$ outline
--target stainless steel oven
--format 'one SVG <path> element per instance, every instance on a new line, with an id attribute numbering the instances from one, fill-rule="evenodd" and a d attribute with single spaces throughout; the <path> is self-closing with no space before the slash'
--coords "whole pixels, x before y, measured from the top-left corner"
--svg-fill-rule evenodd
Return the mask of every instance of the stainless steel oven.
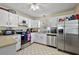
<path id="1" fill-rule="evenodd" d="M 51 46 L 56 47 L 56 42 L 57 38 L 56 40 L 57 31 L 57 27 L 50 27 L 50 31 L 48 31 L 47 36 L 47 45 Z"/>

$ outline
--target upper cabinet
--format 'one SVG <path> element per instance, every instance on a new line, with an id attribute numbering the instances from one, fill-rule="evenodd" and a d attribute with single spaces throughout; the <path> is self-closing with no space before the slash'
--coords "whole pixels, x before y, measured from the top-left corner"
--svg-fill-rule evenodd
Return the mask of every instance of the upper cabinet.
<path id="1" fill-rule="evenodd" d="M 52 27 L 56 27 L 57 25 L 58 20 L 57 17 L 54 17 L 49 20 L 48 21 L 48 26 Z"/>
<path id="2" fill-rule="evenodd" d="M 18 25 L 18 16 L 15 14 L 13 14 L 4 10 L 1 10 L 0 8 L 0 26 L 11 27 L 17 27 Z"/>
<path id="3" fill-rule="evenodd" d="M 28 21 L 28 27 L 31 28 L 31 24 L 32 22 L 30 18 Z"/>
<path id="4" fill-rule="evenodd" d="M 9 25 L 8 18 L 9 14 L 8 16 L 8 12 L 0 9 L 0 26 L 8 26 Z"/>
<path id="5" fill-rule="evenodd" d="M 13 14 L 4 10 L 1 10 L 0 8 L 0 26 L 15 27 L 18 27 L 18 25 L 25 26 L 29 28 L 39 28 L 40 26 L 40 21 L 38 20 L 33 20 L 29 18 L 24 17 L 16 15 L 17 14 Z"/>
<path id="6" fill-rule="evenodd" d="M 29 27 L 32 28 L 39 28 L 40 27 L 39 22 L 38 20 L 29 20 Z"/>
<path id="7" fill-rule="evenodd" d="M 18 15 L 10 13 L 9 14 L 9 26 L 12 27 L 18 27 Z"/>
<path id="8" fill-rule="evenodd" d="M 23 25 L 28 27 L 29 23 L 29 19 L 21 16 L 19 16 L 19 25 Z"/>
<path id="9" fill-rule="evenodd" d="M 33 28 L 36 28 L 37 26 L 36 20 L 32 20 L 32 24 L 31 22 Z"/>
<path id="10" fill-rule="evenodd" d="M 39 19 L 37 23 L 38 23 L 38 28 L 42 27 L 41 26 L 41 21 Z"/>

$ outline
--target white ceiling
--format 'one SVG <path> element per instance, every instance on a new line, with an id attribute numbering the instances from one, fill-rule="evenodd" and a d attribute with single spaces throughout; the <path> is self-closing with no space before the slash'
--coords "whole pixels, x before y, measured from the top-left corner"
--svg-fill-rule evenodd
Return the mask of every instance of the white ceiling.
<path id="1" fill-rule="evenodd" d="M 40 17 L 44 15 L 46 15 L 58 13 L 64 11 L 70 10 L 76 7 L 77 3 L 39 3 L 39 5 L 40 9 L 35 11 L 31 10 L 30 7 L 31 4 L 29 3 L 3 3 L 0 5 L 3 5 L 7 7 L 9 7 L 13 9 L 15 9 L 27 15 L 29 15 L 33 17 Z"/>

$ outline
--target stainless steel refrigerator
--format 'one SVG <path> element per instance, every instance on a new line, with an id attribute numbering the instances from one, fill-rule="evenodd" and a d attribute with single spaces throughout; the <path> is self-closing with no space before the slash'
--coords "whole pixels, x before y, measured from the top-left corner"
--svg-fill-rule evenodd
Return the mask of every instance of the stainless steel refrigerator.
<path id="1" fill-rule="evenodd" d="M 66 20 L 62 22 L 58 22 L 57 33 L 58 31 L 57 40 L 57 48 L 61 50 L 62 50 L 73 53 L 79 54 L 79 20 L 75 19 L 73 20 Z"/>
<path id="2" fill-rule="evenodd" d="M 76 18 L 75 20 L 65 21 L 65 51 L 71 52 L 74 53 L 79 54 L 79 36 L 78 38 L 79 34 L 79 22 Z"/>

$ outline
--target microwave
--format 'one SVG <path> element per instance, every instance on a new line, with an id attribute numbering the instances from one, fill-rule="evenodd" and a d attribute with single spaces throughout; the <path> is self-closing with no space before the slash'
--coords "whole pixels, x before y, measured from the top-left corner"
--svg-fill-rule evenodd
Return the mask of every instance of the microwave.
<path id="1" fill-rule="evenodd" d="M 50 30 L 51 33 L 57 33 L 57 27 L 52 27 Z"/>
<path id="2" fill-rule="evenodd" d="M 48 32 L 49 33 L 57 33 L 57 27 L 49 27 L 47 28 Z"/>

